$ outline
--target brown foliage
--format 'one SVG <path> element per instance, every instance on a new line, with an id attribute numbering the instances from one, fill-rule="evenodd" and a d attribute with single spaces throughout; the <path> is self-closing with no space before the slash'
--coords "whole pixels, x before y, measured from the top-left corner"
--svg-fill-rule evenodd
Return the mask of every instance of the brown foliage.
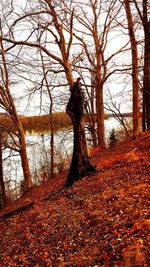
<path id="1" fill-rule="evenodd" d="M 24 130 L 27 132 L 32 133 L 39 133 L 48 132 L 50 129 L 50 115 L 42 115 L 40 116 L 20 116 L 21 121 L 23 125 Z M 53 119 L 54 125 L 54 130 L 56 131 L 61 130 L 70 126 L 71 124 L 70 120 L 66 113 L 64 112 L 59 112 L 51 115 Z M 0 124 L 4 126 L 2 127 L 7 127 L 12 130 L 16 132 L 16 128 L 14 123 L 12 119 L 8 117 L 4 116 L 1 116 L 0 119 Z"/>
<path id="2" fill-rule="evenodd" d="M 50 116 L 48 113 L 47 115 L 35 116 L 20 116 L 21 121 L 23 125 L 25 132 L 29 132 L 31 134 L 38 133 L 42 133 L 50 131 Z M 64 112 L 56 112 L 51 115 L 53 119 L 54 127 L 54 131 L 58 131 L 69 128 L 72 124 L 70 119 L 68 115 Z M 4 128 L 8 128 L 8 130 L 16 131 L 16 128 L 13 120 L 9 117 L 2 115 L 0 117 L 0 126 Z M 89 115 L 85 114 L 84 119 L 87 123 L 91 118 L 91 115 L 94 120 L 96 123 L 96 116 L 95 114 L 91 114 Z M 107 115 L 106 117 L 105 115 L 105 119 L 108 119 Z"/>
<path id="3" fill-rule="evenodd" d="M 130 267 L 134 266 L 141 267 L 148 267 L 149 265 L 148 248 L 142 245 L 137 243 L 137 244 L 129 246 L 123 253 L 123 259 L 121 263 L 123 267 Z"/>

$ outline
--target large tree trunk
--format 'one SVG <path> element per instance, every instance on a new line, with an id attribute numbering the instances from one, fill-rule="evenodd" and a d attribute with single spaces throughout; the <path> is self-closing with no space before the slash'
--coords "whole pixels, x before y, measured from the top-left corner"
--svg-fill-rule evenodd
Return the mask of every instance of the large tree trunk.
<path id="1" fill-rule="evenodd" d="M 74 136 L 73 153 L 72 160 L 70 168 L 66 182 L 66 186 L 70 186 L 76 181 L 82 177 L 84 177 L 90 173 L 95 172 L 95 168 L 91 165 L 89 161 L 86 142 L 84 128 L 82 124 L 83 112 L 83 97 L 79 81 L 78 79 L 74 84 L 71 91 L 71 95 L 69 101 L 67 105 L 67 110 L 66 108 L 67 113 L 70 117 L 73 125 Z"/>
<path id="2" fill-rule="evenodd" d="M 133 1 L 138 12 L 140 18 L 143 25 L 144 33 L 144 69 L 143 88 L 143 123 L 142 121 L 143 127 L 143 131 L 148 130 L 150 130 L 150 27 L 149 8 L 148 10 L 149 6 L 148 0 L 146 0 L 142 1 L 142 3 L 143 9 L 141 13 L 141 6 L 137 3 L 139 2 L 135 0 Z"/>
<path id="3" fill-rule="evenodd" d="M 150 21 L 147 21 L 144 26 L 145 40 L 145 46 L 144 63 L 144 82 L 143 86 L 144 102 L 145 106 L 142 108 L 146 110 L 146 126 L 147 130 L 150 130 Z"/>
<path id="4" fill-rule="evenodd" d="M 128 0 L 124 0 L 125 7 L 128 24 L 128 28 L 131 45 L 132 59 L 132 75 L 133 93 L 133 137 L 135 137 L 139 135 L 140 129 L 140 125 L 139 108 L 139 90 L 138 71 L 138 55 L 137 44 L 134 31 L 134 27 L 132 19 L 131 9 L 130 7 L 130 3 Z"/>

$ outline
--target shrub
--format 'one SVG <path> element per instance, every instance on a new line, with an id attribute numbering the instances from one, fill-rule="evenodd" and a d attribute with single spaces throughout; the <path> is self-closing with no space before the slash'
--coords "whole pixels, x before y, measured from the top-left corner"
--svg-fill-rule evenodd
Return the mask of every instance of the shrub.
<path id="1" fill-rule="evenodd" d="M 109 138 L 109 148 L 112 148 L 118 141 L 117 135 L 114 128 L 110 131 Z"/>

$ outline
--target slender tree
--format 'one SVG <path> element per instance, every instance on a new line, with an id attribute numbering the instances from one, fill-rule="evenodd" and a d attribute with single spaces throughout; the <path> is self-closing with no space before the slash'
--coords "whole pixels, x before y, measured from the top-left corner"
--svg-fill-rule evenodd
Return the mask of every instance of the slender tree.
<path id="1" fill-rule="evenodd" d="M 143 131 L 148 130 L 150 129 L 150 26 L 149 7 L 149 3 L 147 0 L 143 0 L 142 2 L 134 0 L 133 1 L 134 3 L 138 13 L 141 20 L 144 31 L 144 61 L 143 74 L 144 72 L 143 79 Z"/>
<path id="2" fill-rule="evenodd" d="M 24 177 L 25 190 L 32 186 L 32 182 L 30 172 L 28 160 L 27 156 L 26 145 L 25 134 L 19 117 L 17 113 L 16 107 L 12 96 L 10 90 L 9 73 L 8 73 L 6 57 L 5 56 L 5 52 L 3 44 L 3 39 L 2 28 L 0 24 L 0 40 L 1 56 L 2 64 L 0 68 L 1 72 L 1 75 L 2 79 L 0 83 L 0 104 L 7 112 L 11 118 L 14 122 L 16 126 L 18 139 L 19 139 L 19 151 L 21 158 L 22 166 Z"/>
<path id="3" fill-rule="evenodd" d="M 121 53 L 126 46 L 126 44 L 119 48 L 114 51 L 107 56 L 106 55 L 107 46 L 109 42 L 109 35 L 119 24 L 115 25 L 114 21 L 115 21 L 121 9 L 121 5 L 118 5 L 118 1 L 114 0 L 104 4 L 102 1 L 94 0 L 89 0 L 79 4 L 78 7 L 78 11 L 75 15 L 77 20 L 81 26 L 81 29 L 76 27 L 75 36 L 78 41 L 79 41 L 86 58 L 86 61 L 83 62 L 82 68 L 87 68 L 92 74 L 92 81 L 95 88 L 96 102 L 97 124 L 97 131 L 98 145 L 104 148 L 105 146 L 105 132 L 104 121 L 105 117 L 104 110 L 104 86 L 108 78 L 114 70 L 108 70 L 108 66 L 115 56 L 119 53 Z"/>
<path id="4" fill-rule="evenodd" d="M 49 98 L 50 102 L 49 107 L 49 117 L 50 133 L 50 160 L 51 164 L 50 169 L 50 175 L 49 179 L 50 178 L 54 177 L 54 127 L 53 112 L 52 114 L 53 108 L 53 99 L 51 91 L 50 84 L 49 84 L 46 70 L 44 62 L 44 60 L 43 56 L 42 51 L 40 51 L 42 66 L 43 74 L 43 78 L 45 82 L 45 84 Z"/>
<path id="5" fill-rule="evenodd" d="M 134 27 L 133 23 L 131 10 L 130 3 L 128 0 L 124 0 L 124 4 L 126 12 L 127 19 L 128 25 L 128 29 L 131 46 L 132 60 L 132 75 L 133 93 L 133 137 L 137 137 L 139 135 L 140 129 L 140 125 L 139 108 L 140 105 L 139 100 L 139 89 L 138 70 L 138 55 L 137 42 L 136 40 Z"/>
<path id="6" fill-rule="evenodd" d="M 3 134 L 1 130 L 0 135 L 0 182 L 2 197 L 3 206 L 6 206 L 7 204 L 7 200 L 5 186 L 4 178 L 3 173 L 3 161 L 2 146 L 2 137 L 3 139 L 2 134 Z"/>

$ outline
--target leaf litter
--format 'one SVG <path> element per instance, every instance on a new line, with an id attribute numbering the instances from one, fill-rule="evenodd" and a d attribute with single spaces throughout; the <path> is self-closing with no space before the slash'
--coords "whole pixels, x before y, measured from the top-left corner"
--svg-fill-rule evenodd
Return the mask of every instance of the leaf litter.
<path id="1" fill-rule="evenodd" d="M 0 267 L 28 266 L 41 267 L 69 266 L 96 267 L 100 266 L 107 267 L 112 267 L 149 266 L 150 258 L 149 252 L 150 238 L 149 229 L 150 231 L 150 195 L 149 197 L 150 187 L 149 183 L 150 175 L 150 132 L 141 135 L 138 139 L 117 144 L 113 148 L 102 151 L 98 148 L 91 150 L 91 161 L 96 165 L 99 170 L 96 174 L 78 181 L 71 188 L 65 189 L 64 185 L 67 173 L 60 174 L 52 180 L 40 186 L 33 188 L 19 199 L 4 209 L 0 210 Z"/>

